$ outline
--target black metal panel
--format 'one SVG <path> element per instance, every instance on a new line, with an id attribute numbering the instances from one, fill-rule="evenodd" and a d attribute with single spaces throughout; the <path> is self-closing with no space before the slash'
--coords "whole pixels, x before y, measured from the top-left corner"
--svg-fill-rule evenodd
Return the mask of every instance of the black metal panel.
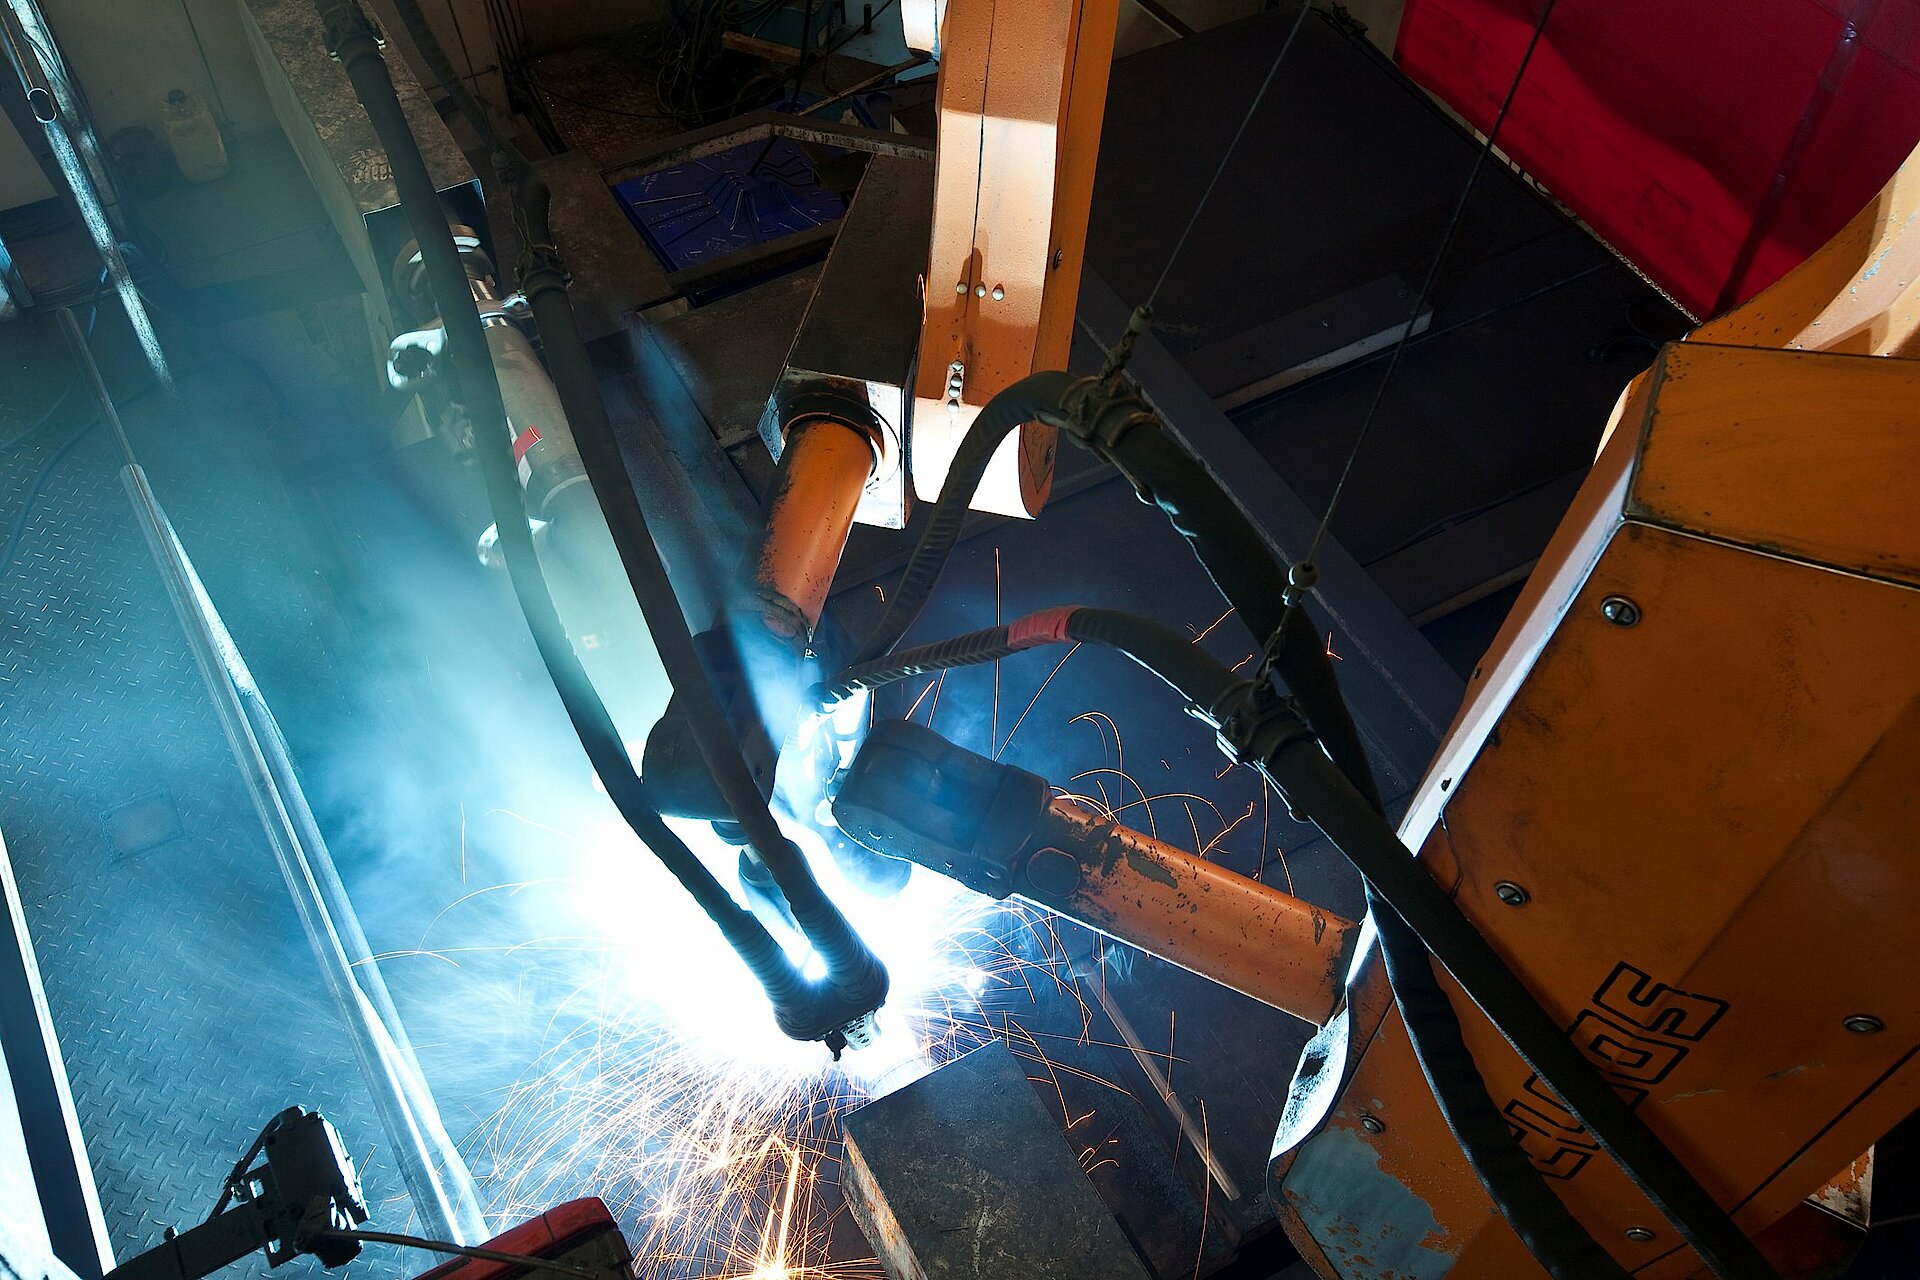
<path id="1" fill-rule="evenodd" d="M 1027 1080 L 1026 1073 L 1000 1043 L 973 1051 L 907 1087 L 852 1112 L 844 1121 L 847 1143 L 846 1185 L 856 1214 L 893 1275 L 931 1280 L 973 1280 L 977 1277 L 1029 1275 L 1068 1280 L 1146 1280 L 1147 1274 Z"/>

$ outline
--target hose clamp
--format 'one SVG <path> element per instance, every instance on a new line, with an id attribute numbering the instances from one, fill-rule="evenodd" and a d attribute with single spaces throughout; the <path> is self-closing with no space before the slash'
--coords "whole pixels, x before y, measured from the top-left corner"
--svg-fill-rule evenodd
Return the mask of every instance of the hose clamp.
<path id="1" fill-rule="evenodd" d="M 1271 684 L 1244 680 L 1228 690 L 1212 707 L 1192 707 L 1191 713 L 1214 728 L 1221 751 L 1237 763 L 1256 768 L 1272 761 L 1283 749 L 1299 741 L 1316 737 L 1291 697 L 1279 693 Z"/>

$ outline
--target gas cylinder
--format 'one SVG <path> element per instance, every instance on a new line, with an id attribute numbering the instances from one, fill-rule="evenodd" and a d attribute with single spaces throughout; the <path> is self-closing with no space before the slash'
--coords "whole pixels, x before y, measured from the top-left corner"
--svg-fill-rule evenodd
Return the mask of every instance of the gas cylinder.
<path id="1" fill-rule="evenodd" d="M 175 89 L 168 93 L 162 105 L 162 121 L 169 144 L 181 173 L 191 182 L 207 182 L 220 178 L 228 172 L 229 162 L 220 129 L 200 96 L 181 89 Z"/>

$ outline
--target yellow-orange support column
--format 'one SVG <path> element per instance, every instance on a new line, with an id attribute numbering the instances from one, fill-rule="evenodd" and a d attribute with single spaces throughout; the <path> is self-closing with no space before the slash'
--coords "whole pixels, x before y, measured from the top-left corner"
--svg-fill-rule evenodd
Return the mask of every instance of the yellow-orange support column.
<path id="1" fill-rule="evenodd" d="M 754 569 L 755 585 L 761 596 L 792 605 L 808 634 L 818 625 L 831 584 L 846 544 L 861 495 L 874 464 L 874 446 L 862 431 L 830 418 L 815 417 L 790 425 L 769 504 L 767 526 Z M 798 632 L 798 620 L 777 610 L 766 611 L 769 627 L 790 637 Z"/>

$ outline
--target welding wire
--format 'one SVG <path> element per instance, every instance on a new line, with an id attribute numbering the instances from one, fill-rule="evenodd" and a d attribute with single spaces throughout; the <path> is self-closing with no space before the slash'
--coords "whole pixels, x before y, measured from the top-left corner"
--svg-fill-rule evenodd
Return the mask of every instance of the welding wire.
<path id="1" fill-rule="evenodd" d="M 512 461 L 504 447 L 475 449 L 496 521 L 499 540 L 517 602 L 577 736 L 615 806 L 634 831 L 699 904 L 777 1005 L 791 1002 L 807 987 L 804 977 L 756 918 L 743 909 L 661 818 L 631 762 L 611 717 L 580 666 L 539 568 L 523 498 Z M 467 278 L 433 184 L 375 40 L 351 0 L 318 0 L 317 6 L 333 47 L 386 151 L 402 209 L 421 252 L 429 284 L 446 327 L 447 350 L 459 395 L 482 440 L 507 438 L 505 410 L 484 331 L 469 301 Z"/>
<path id="2" fill-rule="evenodd" d="M 1031 421 L 1060 426 L 1065 419 L 1061 401 L 1079 378 L 1063 372 L 1040 372 L 1025 377 L 992 396 L 969 427 L 951 463 L 939 497 L 882 618 L 857 652 L 852 665 L 871 662 L 889 651 L 910 628 L 933 589 L 957 540 L 971 501 L 1000 442 L 1015 429 Z"/>

